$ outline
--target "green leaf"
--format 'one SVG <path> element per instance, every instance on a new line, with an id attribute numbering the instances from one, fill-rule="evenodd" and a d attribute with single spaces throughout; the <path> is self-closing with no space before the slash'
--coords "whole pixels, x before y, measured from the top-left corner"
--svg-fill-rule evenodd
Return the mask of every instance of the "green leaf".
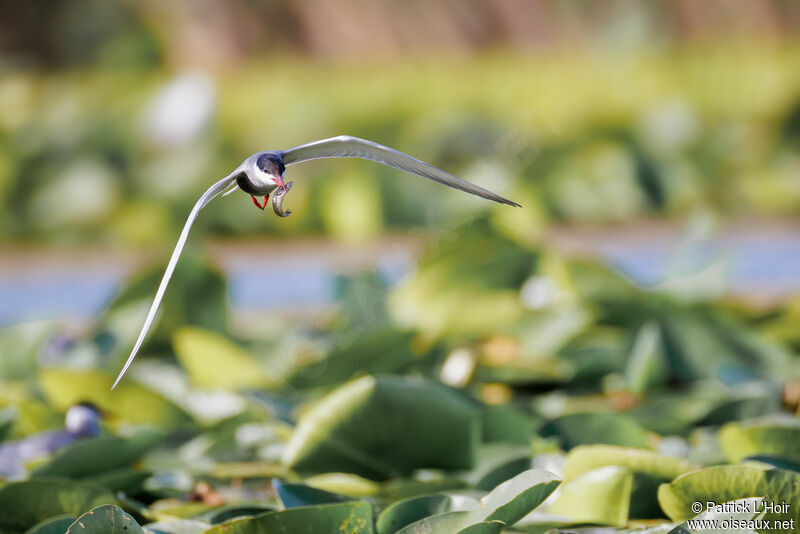
<path id="1" fill-rule="evenodd" d="M 303 389 L 336 386 L 356 376 L 366 374 L 401 372 L 414 361 L 414 354 L 411 348 L 413 333 L 386 327 L 375 330 L 369 330 L 346 342 L 343 342 L 323 358 L 307 365 L 297 367 L 289 379 L 289 385 L 294 388 Z"/>
<path id="2" fill-rule="evenodd" d="M 461 335 L 497 334 L 512 325 L 525 314 L 519 300 L 518 289 L 533 270 L 537 256 L 510 239 L 495 228 L 488 219 L 482 218 L 470 222 L 449 233 L 447 238 L 433 244 L 415 271 L 412 277 L 392 290 L 388 305 L 392 317 L 401 325 L 421 331 L 431 338 L 447 333 Z"/>
<path id="3" fill-rule="evenodd" d="M 67 514 L 46 519 L 38 523 L 25 532 L 25 534 L 63 534 L 76 519 L 75 515 Z"/>
<path id="4" fill-rule="evenodd" d="M 532 460 L 530 450 L 524 452 L 520 451 L 515 454 L 511 451 L 505 454 L 493 448 L 490 452 L 499 453 L 498 455 L 492 458 L 493 462 L 488 464 L 489 469 L 486 469 L 487 465 L 482 465 L 480 469 L 476 470 L 470 476 L 470 480 L 475 480 L 473 487 L 478 490 L 486 491 L 490 491 L 503 482 L 531 468 Z"/>
<path id="5" fill-rule="evenodd" d="M 550 512 L 563 515 L 578 523 L 589 523 L 614 526 L 624 526 L 628 520 L 629 508 L 633 485 L 633 474 L 626 468 L 610 465 L 586 472 L 563 485 L 559 497 L 549 508 Z"/>
<path id="6" fill-rule="evenodd" d="M 633 474 L 633 487 L 630 498 L 630 517 L 635 518 L 649 518 L 658 517 L 661 513 L 657 499 L 658 486 L 662 483 L 671 481 L 679 475 L 697 468 L 695 464 L 685 460 L 660 454 L 651 450 L 605 445 L 584 445 L 575 448 L 568 453 L 563 472 L 565 482 L 570 482 L 589 472 L 605 466 L 617 466 L 625 468 Z"/>
<path id="7" fill-rule="evenodd" d="M 648 322 L 640 328 L 632 339 L 625 370 L 625 377 L 629 389 L 636 393 L 641 394 L 659 381 L 661 377 L 666 376 L 666 372 L 660 332 L 657 322 Z"/>
<path id="8" fill-rule="evenodd" d="M 204 520 L 207 514 L 212 513 L 217 510 L 220 506 L 213 506 L 200 501 L 185 501 L 186 493 L 178 497 L 166 498 L 155 501 L 148 506 L 148 517 L 152 517 L 165 520 L 177 518 L 182 519 L 193 519 Z"/>
<path id="9" fill-rule="evenodd" d="M 162 440 L 163 434 L 153 431 L 141 431 L 131 437 L 123 438 L 111 435 L 105 435 L 79 440 L 61 449 L 46 463 L 33 470 L 32 477 L 51 476 L 71 478 L 79 478 L 106 473 L 110 471 L 130 466 L 152 448 Z"/>
<path id="10" fill-rule="evenodd" d="M 697 467 L 689 461 L 678 458 L 663 455 L 650 450 L 609 445 L 584 445 L 575 448 L 568 453 L 563 472 L 564 480 L 569 481 L 587 472 L 603 466 L 614 465 L 626 468 L 635 473 L 646 474 L 665 481 L 671 481 L 676 477 Z"/>
<path id="11" fill-rule="evenodd" d="M 386 307 L 388 288 L 387 284 L 376 271 L 365 271 L 352 274 L 342 275 L 337 275 L 334 280 L 334 296 L 339 312 L 335 323 L 331 328 L 340 340 L 355 332 L 372 331 L 380 331 L 389 325 L 390 321 Z"/>
<path id="12" fill-rule="evenodd" d="M 5 408 L 0 410 L 0 442 L 2 442 L 10 429 L 13 425 L 17 416 L 17 410 L 12 408 Z"/>
<path id="13" fill-rule="evenodd" d="M 413 523 L 427 517 L 448 512 L 472 510 L 478 505 L 478 501 L 468 496 L 455 494 L 430 494 L 397 501 L 389 506 L 379 515 L 376 525 L 377 534 L 392 534 Z"/>
<path id="14" fill-rule="evenodd" d="M 294 469 L 320 472 L 339 471 L 357 474 L 370 478 L 377 478 L 410 473 L 414 469 L 424 467 L 458 469 L 471 468 L 480 433 L 480 420 L 474 404 L 459 394 L 440 385 L 423 380 L 391 376 L 377 377 L 367 376 L 341 386 L 318 402 L 301 417 L 299 424 L 284 452 L 283 462 Z"/>
<path id="15" fill-rule="evenodd" d="M 743 461 L 751 463 L 759 463 L 779 469 L 790 471 L 800 472 L 800 462 L 793 460 L 789 460 L 782 458 L 760 455 L 748 457 L 743 460 Z"/>
<path id="16" fill-rule="evenodd" d="M 86 510 L 98 505 L 117 502 L 109 490 L 101 486 L 60 479 L 38 479 L 36 480 L 14 483 L 0 488 L 0 531 L 5 530 L 15 531 L 24 530 L 48 518 L 58 515 L 71 514 L 76 517 Z"/>
<path id="17" fill-rule="evenodd" d="M 4 355 L 0 360 L 0 376 L 5 380 L 24 379 L 32 376 L 35 372 L 39 354 L 42 349 L 51 337 L 57 332 L 59 325 L 53 321 L 41 321 L 39 322 L 23 323 L 0 328 L 0 351 Z"/>
<path id="18" fill-rule="evenodd" d="M 203 534 L 211 528 L 210 524 L 206 522 L 194 519 L 181 519 L 162 521 L 147 524 L 144 529 L 148 534 Z"/>
<path id="19" fill-rule="evenodd" d="M 392 479 L 382 484 L 381 489 L 381 495 L 386 498 L 392 500 L 397 500 L 436 493 L 465 490 L 465 486 L 464 482 L 453 477 L 440 476 L 432 479 L 423 481 L 412 479 Z"/>
<path id="20" fill-rule="evenodd" d="M 137 522 L 117 505 L 105 505 L 94 508 L 75 520 L 66 532 L 66 534 L 144 534 L 144 532 Z"/>
<path id="21" fill-rule="evenodd" d="M 457 511 L 438 514 L 423 519 L 410 524 L 401 530 L 396 532 L 396 534 L 456 534 L 473 524 L 473 514 L 469 511 Z"/>
<path id="22" fill-rule="evenodd" d="M 764 421 L 756 421 L 748 423 L 729 423 L 720 430 L 719 439 L 725 457 L 732 463 L 736 463 L 749 456 L 760 455 L 775 456 L 789 459 L 800 457 L 800 424 L 794 419 L 774 422 Z"/>
<path id="23" fill-rule="evenodd" d="M 487 406 L 482 413 L 483 435 L 483 441 L 487 443 L 492 442 L 499 442 L 529 445 L 533 436 L 535 421 L 534 417 L 508 405 Z"/>
<path id="24" fill-rule="evenodd" d="M 190 378 L 198 387 L 210 389 L 216 388 L 236 390 L 240 389 L 265 387 L 271 384 L 265 367 L 252 355 L 220 334 L 195 328 L 180 328 L 173 336 L 173 345 L 177 358 L 188 374 Z"/>
<path id="25" fill-rule="evenodd" d="M 762 339 L 759 335 L 740 320 L 720 310 L 686 309 L 681 308 L 668 311 L 661 320 L 665 341 L 665 345 L 672 374 L 686 380 L 705 378 L 715 378 L 721 369 L 727 366 L 735 368 L 755 370 L 758 375 L 766 377 L 780 377 L 789 364 L 789 357 L 785 350 Z"/>
<path id="26" fill-rule="evenodd" d="M 778 504 L 784 502 L 790 506 L 786 513 L 767 512 L 764 516 L 764 520 L 787 520 L 794 519 L 796 524 L 800 523 L 800 473 L 771 469 L 767 470 L 751 466 L 738 465 L 736 466 L 717 466 L 683 474 L 670 483 L 660 485 L 658 492 L 658 499 L 663 510 L 672 520 L 683 521 L 694 516 L 691 506 L 693 502 L 709 502 L 722 503 L 750 497 L 763 497 L 764 501 Z"/>
<path id="27" fill-rule="evenodd" d="M 258 503 L 238 503 L 219 507 L 201 514 L 194 517 L 194 519 L 209 523 L 213 525 L 219 524 L 234 519 L 244 517 L 250 517 L 278 510 L 276 506 Z"/>
<path id="28" fill-rule="evenodd" d="M 19 383 L 14 384 L 4 383 L 0 389 L 0 403 L 11 405 L 9 409 L 15 411 L 16 415 L 7 435 L 8 439 L 24 437 L 63 426 L 64 422 L 63 414 L 58 414 L 47 404 L 38 399 L 27 390 L 27 384 Z"/>
<path id="29" fill-rule="evenodd" d="M 406 526 L 398 534 L 434 533 L 439 534 L 455 534 L 468 527 L 477 523 L 498 521 L 507 526 L 511 526 L 533 510 L 553 492 L 560 482 L 553 474 L 543 470 L 533 469 L 522 473 L 498 486 L 481 499 L 478 506 L 468 511 L 459 511 L 447 512 L 431 516 Z"/>
<path id="30" fill-rule="evenodd" d="M 533 510 L 547 498 L 558 486 L 560 482 L 556 476 L 549 472 L 537 469 L 531 469 L 520 474 L 496 487 L 480 501 L 480 513 L 489 512 L 483 520 L 488 521 L 499 520 L 510 526 Z"/>
<path id="31" fill-rule="evenodd" d="M 751 498 L 739 499 L 726 503 L 718 503 L 723 506 L 706 509 L 707 503 L 702 503 L 704 511 L 692 518 L 700 524 L 704 521 L 717 523 L 717 528 L 690 528 L 689 523 L 685 522 L 679 525 L 675 529 L 682 533 L 709 534 L 715 534 L 721 530 L 721 523 L 726 520 L 734 520 L 738 522 L 745 522 L 759 517 L 763 506 L 761 497 L 753 497 Z M 752 529 L 727 527 L 723 530 L 727 534 L 756 534 Z"/>
<path id="32" fill-rule="evenodd" d="M 705 417 L 724 400 L 724 393 L 709 387 L 707 383 L 701 383 L 698 387 L 687 391 L 660 393 L 648 395 L 646 402 L 629 410 L 627 414 L 635 419 L 641 426 L 650 431 L 665 435 L 681 435 L 687 433 L 690 428 Z"/>
<path id="33" fill-rule="evenodd" d="M 160 395 L 130 380 L 125 380 L 112 392 L 113 377 L 101 371 L 48 368 L 40 371 L 38 383 L 49 403 L 59 411 L 65 412 L 73 405 L 84 401 L 88 401 L 124 420 L 136 424 L 149 425 L 182 426 L 190 421 L 188 414 Z"/>
<path id="34" fill-rule="evenodd" d="M 350 497 L 360 498 L 373 496 L 380 492 L 381 486 L 376 482 L 357 475 L 345 473 L 321 473 L 321 474 L 310 476 L 305 479 L 305 484 L 314 488 Z"/>
<path id="35" fill-rule="evenodd" d="M 302 484 L 286 484 L 276 479 L 272 483 L 274 489 L 277 493 L 280 501 L 286 509 L 312 505 L 337 503 L 350 501 L 354 499 L 345 496 L 312 487 Z"/>
<path id="36" fill-rule="evenodd" d="M 238 519 L 221 524 L 209 530 L 207 534 L 312 534 L 329 533 L 352 534 L 374 534 L 371 504 L 363 502 L 348 503 L 320 505 L 267 513 L 255 517 Z"/>
<path id="37" fill-rule="evenodd" d="M 190 325 L 214 331 L 226 331 L 228 303 L 226 281 L 221 272 L 190 252 L 183 255 L 175 270 L 168 293 L 162 302 L 161 309 L 148 337 L 149 341 L 143 348 L 147 351 L 148 345 L 165 344 L 179 328 Z M 163 275 L 163 262 L 157 264 L 138 274 L 125 285 L 109 310 L 108 317 L 121 308 L 141 303 L 143 315 L 152 300 L 154 290 Z M 120 346 L 118 366 L 121 367 L 130 348 Z"/>
<path id="38" fill-rule="evenodd" d="M 643 448 L 647 448 L 648 433 L 629 416 L 613 413 L 591 412 L 569 414 L 553 420 L 542 427 L 540 434 L 545 437 L 550 436 L 557 436 L 561 438 L 563 447 L 568 450 L 581 444 L 604 444 Z"/>
<path id="39" fill-rule="evenodd" d="M 139 471 L 132 469 L 120 469 L 102 473 L 84 478 L 83 481 L 103 486 L 114 492 L 122 492 L 127 495 L 135 495 L 141 491 L 144 482 L 153 474 L 145 471 Z"/>
<path id="40" fill-rule="evenodd" d="M 756 418 L 779 410 L 776 405 L 777 395 L 771 391 L 762 391 L 751 393 L 746 393 L 725 399 L 718 403 L 698 424 L 702 426 L 718 426 L 731 421 L 738 421 Z"/>
<path id="41" fill-rule="evenodd" d="M 501 533 L 506 525 L 501 521 L 494 520 L 475 524 L 461 530 L 458 534 L 497 534 Z"/>

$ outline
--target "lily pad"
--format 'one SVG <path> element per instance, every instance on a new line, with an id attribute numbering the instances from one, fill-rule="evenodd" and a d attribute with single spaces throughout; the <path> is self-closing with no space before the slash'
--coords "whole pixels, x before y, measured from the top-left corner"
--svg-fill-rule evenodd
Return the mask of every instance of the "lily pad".
<path id="1" fill-rule="evenodd" d="M 565 415 L 555 419 L 543 426 L 540 430 L 541 436 L 558 436 L 561 440 L 564 448 L 568 450 L 581 444 L 607 444 L 643 448 L 647 448 L 648 433 L 631 417 L 614 413 L 590 412 L 584 412 Z"/>
<path id="2" fill-rule="evenodd" d="M 104 505 L 92 509 L 75 520 L 66 532 L 67 534 L 144 534 L 143 530 L 133 518 L 116 505 Z"/>
<path id="3" fill-rule="evenodd" d="M 475 508 L 479 505 L 477 500 L 465 495 L 451 494 L 430 494 L 397 501 L 385 509 L 378 518 L 376 528 L 378 534 L 392 534 L 415 522 L 430 516 L 455 511 L 467 511 Z"/>
<path id="4" fill-rule="evenodd" d="M 665 360 L 663 352 L 663 344 L 658 324 L 654 322 L 644 324 L 636 333 L 631 341 L 625 371 L 626 382 L 630 390 L 638 394 L 642 394 L 652 386 L 658 384 L 665 374 Z"/>
<path id="5" fill-rule="evenodd" d="M 498 534 L 502 532 L 506 525 L 501 521 L 494 520 L 474 524 L 461 530 L 458 534 Z"/>
<path id="6" fill-rule="evenodd" d="M 249 503 L 233 504 L 222 506 L 206 512 L 194 517 L 195 520 L 200 520 L 215 525 L 237 518 L 257 516 L 269 512 L 279 510 L 276 506 L 258 503 Z"/>
<path id="7" fill-rule="evenodd" d="M 794 420 L 787 420 L 782 422 L 773 422 L 729 423 L 720 430 L 719 439 L 725 457 L 732 463 L 736 463 L 749 456 L 762 455 L 780 457 L 789 459 L 800 458 L 800 423 Z"/>
<path id="8" fill-rule="evenodd" d="M 391 376 L 378 377 L 366 376 L 344 385 L 323 398 L 304 414 L 283 455 L 283 462 L 294 470 L 324 472 L 335 471 L 348 472 L 371 478 L 382 478 L 410 473 L 413 469 L 425 467 L 432 468 L 467 469 L 473 466 L 475 452 L 480 436 L 480 417 L 474 404 L 459 394 L 440 385 L 423 380 Z"/>
<path id="9" fill-rule="evenodd" d="M 63 534 L 76 519 L 74 515 L 67 514 L 46 519 L 35 525 L 25 532 L 25 534 Z"/>
<path id="10" fill-rule="evenodd" d="M 526 515 L 544 501 L 560 484 L 560 480 L 553 474 L 547 471 L 536 469 L 531 469 L 520 474 L 496 487 L 480 501 L 480 512 L 490 512 L 483 520 L 488 521 L 499 520 L 510 526 Z"/>
<path id="11" fill-rule="evenodd" d="M 682 474 L 697 468 L 695 464 L 683 459 L 663 455 L 653 451 L 644 449 L 606 445 L 583 445 L 574 449 L 568 453 L 563 473 L 565 481 L 571 480 L 589 471 L 603 466 L 614 465 L 626 468 L 635 473 L 646 474 L 665 481 L 670 481 Z"/>
<path id="12" fill-rule="evenodd" d="M 482 415 L 483 429 L 483 442 L 497 442 L 512 443 L 528 445 L 531 441 L 537 421 L 533 416 L 507 405 L 486 407 Z"/>
<path id="13" fill-rule="evenodd" d="M 456 511 L 437 514 L 413 523 L 402 529 L 398 534 L 434 533 L 439 534 L 455 534 L 470 526 L 480 523 L 498 521 L 507 526 L 511 526 L 537 507 L 553 492 L 560 482 L 554 474 L 542 470 L 532 469 L 504 482 L 481 499 L 478 506 L 467 511 Z"/>
<path id="14" fill-rule="evenodd" d="M 628 470 L 622 467 L 610 465 L 586 472 L 562 486 L 560 496 L 549 508 L 550 512 L 568 517 L 577 523 L 588 523 L 615 526 L 624 526 L 628 520 L 630 503 L 633 486 L 633 474 Z"/>
<path id="15" fill-rule="evenodd" d="M 181 328 L 173 335 L 173 344 L 178 360 L 186 370 L 190 378 L 197 386 L 208 389 L 219 388 L 235 390 L 239 389 L 264 387 L 270 385 L 270 381 L 266 369 L 253 355 L 226 338 L 216 333 L 195 328 Z"/>
<path id="16" fill-rule="evenodd" d="M 34 374 L 39 354 L 60 327 L 55 321 L 40 321 L 11 325 L 0 328 L 0 350 L 4 354 L 0 362 L 0 376 L 7 380 L 26 378 Z"/>
<path id="17" fill-rule="evenodd" d="M 657 494 L 659 485 L 665 482 L 669 482 L 681 474 L 694 470 L 698 467 L 689 461 L 647 450 L 628 447 L 618 447 L 611 445 L 582 445 L 569 452 L 564 468 L 564 480 L 567 482 L 597 468 L 610 465 L 623 467 L 633 474 L 633 488 L 630 494 L 630 518 L 654 518 L 662 515 L 658 502 Z"/>
<path id="18" fill-rule="evenodd" d="M 287 484 L 275 479 L 272 483 L 273 487 L 277 493 L 279 498 L 285 509 L 295 508 L 305 506 L 345 502 L 353 500 L 352 498 L 315 488 L 302 484 Z"/>
<path id="19" fill-rule="evenodd" d="M 711 509 L 707 509 L 694 517 L 692 523 L 684 522 L 677 526 L 671 533 L 679 534 L 715 534 L 723 529 L 726 534 L 757 534 L 753 529 L 746 528 L 749 521 L 760 518 L 763 499 L 759 497 L 740 499 L 726 503 L 721 503 Z M 738 525 L 742 525 L 742 529 L 731 526 L 726 528 L 722 526 L 724 521 L 735 521 Z M 704 525 L 716 525 L 716 528 L 699 528 Z M 708 503 L 703 503 L 703 508 L 707 507 Z"/>
<path id="20" fill-rule="evenodd" d="M 473 525 L 478 524 L 473 522 L 473 514 L 469 511 L 457 511 L 438 514 L 423 519 L 410 524 L 395 533 L 398 534 L 454 534 L 459 533 Z"/>
<path id="21" fill-rule="evenodd" d="M 347 503 L 320 505 L 267 513 L 255 517 L 238 519 L 221 524 L 209 530 L 207 534 L 315 534 L 331 532 L 346 534 L 374 534 L 371 504 L 363 502 Z"/>
<path id="22" fill-rule="evenodd" d="M 800 461 L 786 459 L 777 457 L 761 455 L 755 455 L 757 456 L 746 457 L 743 461 L 751 463 L 764 464 L 768 466 L 784 470 L 797 472 L 800 473 Z"/>
<path id="23" fill-rule="evenodd" d="M 493 489 L 501 483 L 527 470 L 532 468 L 532 451 L 530 445 L 518 445 L 507 443 L 491 443 L 480 446 L 477 456 L 477 467 L 463 477 L 470 487 L 487 492 Z"/>
<path id="24" fill-rule="evenodd" d="M 88 400 L 105 411 L 134 424 L 151 425 L 178 426 L 184 425 L 190 421 L 189 416 L 182 410 L 160 395 L 130 380 L 125 380 L 112 392 L 113 377 L 101 371 L 50 368 L 39 371 L 39 386 L 50 404 L 57 409 L 65 413 L 72 405 Z"/>
<path id="25" fill-rule="evenodd" d="M 77 516 L 86 510 L 102 504 L 117 502 L 112 493 L 106 488 L 97 485 L 61 479 L 39 479 L 15 483 L 0 488 L 0 530 L 23 531 L 44 520 L 54 516 L 71 514 Z"/>
<path id="26" fill-rule="evenodd" d="M 149 534 L 203 534 L 211 528 L 210 524 L 203 521 L 192 519 L 182 519 L 178 520 L 170 520 L 157 522 L 148 524 L 144 527 L 144 531 Z"/>
<path id="27" fill-rule="evenodd" d="M 701 387 L 687 391 L 649 394 L 646 403 L 634 407 L 626 413 L 631 416 L 646 430 L 664 435 L 682 435 L 687 433 L 690 428 L 705 417 L 722 402 L 721 393 L 710 389 L 706 383 Z"/>
<path id="28" fill-rule="evenodd" d="M 393 289 L 387 306 L 396 323 L 419 330 L 432 339 L 447 333 L 457 335 L 492 335 L 507 329 L 525 314 L 519 300 L 518 289 L 529 276 L 538 256 L 500 233 L 485 217 L 464 225 L 431 248 L 410 279 Z"/>
<path id="29" fill-rule="evenodd" d="M 382 328 L 375 330 L 369 330 L 339 345 L 322 359 L 297 368 L 289 379 L 289 386 L 299 389 L 336 386 L 358 375 L 382 373 L 395 373 L 403 370 L 414 361 L 415 355 L 411 347 L 412 333 L 391 328 Z"/>
<path id="30" fill-rule="evenodd" d="M 127 495 L 135 495 L 140 492 L 144 483 L 153 473 L 145 471 L 139 471 L 132 469 L 120 469 L 102 473 L 82 479 L 84 481 L 103 486 L 114 492 L 122 492 Z"/>
<path id="31" fill-rule="evenodd" d="M 193 325 L 214 331 L 224 331 L 227 324 L 227 286 L 225 278 L 220 271 L 189 251 L 182 256 L 177 265 L 167 293 L 161 305 L 161 310 L 154 323 L 144 348 L 161 343 L 166 347 L 174 332 L 185 325 Z M 142 304 L 141 321 L 163 274 L 163 265 L 159 261 L 158 264 L 144 270 L 136 275 L 124 286 L 109 310 L 109 317 L 121 308 Z M 126 347 L 119 352 L 119 366 L 123 363 L 130 347 Z"/>
<path id="32" fill-rule="evenodd" d="M 5 437 L 12 426 L 17 416 L 17 411 L 12 408 L 5 408 L 0 410 L 0 442 L 2 442 Z"/>
<path id="33" fill-rule="evenodd" d="M 117 469 L 130 466 L 163 438 L 163 433 L 152 431 L 142 431 L 128 438 L 122 438 L 111 435 L 105 435 L 79 440 L 58 451 L 48 462 L 40 466 L 33 471 L 32 476 L 51 476 L 71 478 L 79 478 L 101 474 Z"/>
<path id="34" fill-rule="evenodd" d="M 789 504 L 786 512 L 767 511 L 762 519 L 769 520 L 789 520 L 794 519 L 796 524 L 800 523 L 800 473 L 774 469 L 763 469 L 751 466 L 738 465 L 736 466 L 716 466 L 683 474 L 670 483 L 660 485 L 658 492 L 658 499 L 664 512 L 673 520 L 682 521 L 693 517 L 692 503 L 699 502 L 704 503 L 708 502 L 721 503 L 752 497 L 763 497 L 765 502 L 778 504 L 783 503 Z"/>
<path id="35" fill-rule="evenodd" d="M 314 488 L 329 492 L 357 498 L 370 497 L 375 495 L 381 491 L 381 487 L 379 483 L 353 474 L 345 473 L 321 473 L 321 474 L 310 476 L 305 479 L 305 484 Z"/>
<path id="36" fill-rule="evenodd" d="M 661 513 L 657 498 L 657 492 L 660 484 L 671 481 L 678 476 L 698 467 L 689 461 L 660 454 L 654 451 L 643 449 L 605 445 L 584 445 L 574 448 L 567 456 L 563 474 L 565 482 L 569 482 L 591 471 L 604 466 L 616 466 L 625 468 L 633 474 L 633 486 L 630 496 L 630 518 L 648 518 L 659 517 Z"/>

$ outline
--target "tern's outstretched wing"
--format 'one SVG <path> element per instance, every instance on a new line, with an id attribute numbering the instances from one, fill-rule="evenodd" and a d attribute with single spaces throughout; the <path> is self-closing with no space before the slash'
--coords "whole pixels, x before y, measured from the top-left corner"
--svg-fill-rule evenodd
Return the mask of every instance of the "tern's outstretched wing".
<path id="1" fill-rule="evenodd" d="M 379 144 L 351 136 L 339 136 L 298 146 L 283 152 L 284 163 L 288 165 L 314 159 L 325 158 L 359 158 L 374 161 L 409 173 L 418 175 L 457 189 L 500 203 L 516 206 L 520 205 L 512 201 L 401 152 Z"/>
<path id="2" fill-rule="evenodd" d="M 186 242 L 191 228 L 198 215 L 199 211 L 214 198 L 224 192 L 236 183 L 235 177 L 238 172 L 238 168 L 234 173 L 214 184 L 201 196 L 192 209 L 184 226 L 161 281 L 141 331 L 129 357 L 114 383 L 111 390 L 113 390 L 122 378 L 135 357 L 143 341 L 146 336 L 158 310 L 164 294 Z"/>

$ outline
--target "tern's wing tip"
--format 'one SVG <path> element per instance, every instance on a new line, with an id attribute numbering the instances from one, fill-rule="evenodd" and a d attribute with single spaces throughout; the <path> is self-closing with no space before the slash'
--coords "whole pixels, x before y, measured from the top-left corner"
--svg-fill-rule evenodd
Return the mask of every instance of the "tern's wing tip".
<path id="1" fill-rule="evenodd" d="M 522 205 L 518 203 L 508 199 L 501 197 L 499 198 L 501 199 L 495 201 L 501 204 L 508 205 L 512 207 L 522 207 Z"/>

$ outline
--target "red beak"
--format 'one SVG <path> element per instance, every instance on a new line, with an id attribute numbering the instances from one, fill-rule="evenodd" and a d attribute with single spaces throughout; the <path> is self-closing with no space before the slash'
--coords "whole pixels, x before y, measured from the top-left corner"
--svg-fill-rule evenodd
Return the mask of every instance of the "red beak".
<path id="1" fill-rule="evenodd" d="M 276 178 L 278 185 L 283 191 L 286 191 L 287 189 L 284 183 L 281 175 L 278 175 Z"/>

